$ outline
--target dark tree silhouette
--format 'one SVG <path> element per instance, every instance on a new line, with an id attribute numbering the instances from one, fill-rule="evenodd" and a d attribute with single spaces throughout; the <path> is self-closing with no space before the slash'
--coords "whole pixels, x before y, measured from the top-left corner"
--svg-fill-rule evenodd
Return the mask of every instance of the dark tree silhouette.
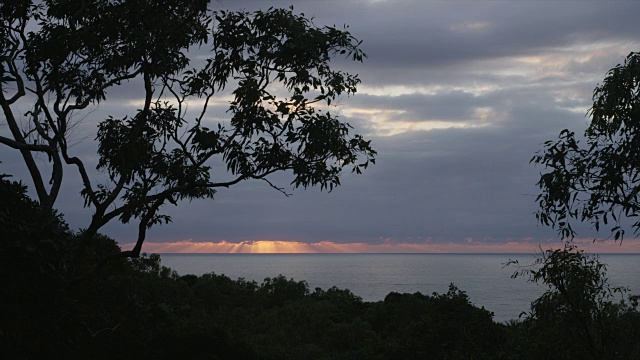
<path id="1" fill-rule="evenodd" d="M 625 230 L 620 221 L 625 217 L 632 218 L 640 214 L 640 53 L 630 53 L 622 65 L 618 65 L 609 71 L 603 83 L 594 90 L 593 105 L 589 112 L 591 123 L 585 132 L 586 146 L 582 146 L 572 131 L 564 130 L 560 133 L 558 141 L 545 142 L 545 149 L 533 157 L 531 162 L 544 165 L 548 171 L 542 174 L 538 184 L 542 192 L 537 199 L 540 208 L 536 216 L 541 224 L 556 227 L 563 238 L 573 238 L 576 234 L 571 224 L 572 220 L 591 222 L 597 231 L 603 225 L 608 227 L 615 240 L 622 239 Z M 640 220 L 629 224 L 637 233 L 640 229 Z"/>
<path id="2" fill-rule="evenodd" d="M 136 247 L 119 255 L 138 257 L 148 228 L 155 224 L 171 221 L 160 209 L 167 203 L 213 197 L 218 187 L 228 187 L 249 179 L 260 180 L 284 193 L 283 189 L 270 181 L 269 176 L 278 172 L 290 172 L 293 187 L 318 186 L 330 190 L 339 185 L 342 170 L 348 168 L 358 173 L 374 161 L 375 153 L 367 140 L 351 132 L 351 127 L 329 111 L 332 101 L 341 96 L 355 93 L 360 81 L 356 75 L 333 69 L 329 61 L 337 56 L 360 62 L 365 55 L 359 48 L 360 43 L 345 29 L 317 26 L 303 15 L 295 15 L 292 8 L 252 12 L 210 11 L 208 0 L 129 0 L 47 0 L 40 2 L 19 0 L 1 3 L 0 105 L 10 133 L 0 137 L 1 143 L 20 152 L 29 171 L 40 205 L 52 210 L 62 185 L 64 171 L 70 168 L 81 175 L 84 204 L 95 212 L 83 234 L 85 241 L 91 240 L 101 227 L 115 219 L 124 223 L 138 221 L 138 233 Z M 78 118 L 83 118 L 127 81 L 138 87 L 141 106 L 136 112 L 123 117 L 110 116 L 100 122 L 97 129 L 98 157 L 97 169 L 108 176 L 108 183 L 96 183 L 85 163 L 70 151 L 70 136 Z M 234 87 L 228 109 L 230 121 L 216 124 L 207 118 L 212 99 L 228 87 Z M 205 59 L 197 64 L 189 56 L 190 52 L 207 50 Z M 35 162 L 36 154 L 44 154 L 48 163 Z M 26 106 L 30 109 L 25 115 L 18 113 Z"/>

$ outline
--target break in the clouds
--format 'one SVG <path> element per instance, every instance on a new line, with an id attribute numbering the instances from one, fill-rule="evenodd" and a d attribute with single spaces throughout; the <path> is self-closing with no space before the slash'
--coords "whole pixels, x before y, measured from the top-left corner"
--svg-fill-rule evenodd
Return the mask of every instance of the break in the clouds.
<path id="1" fill-rule="evenodd" d="M 553 230 L 536 226 L 534 215 L 537 177 L 540 171 L 528 163 L 544 141 L 552 139 L 565 127 L 581 133 L 586 127 L 593 88 L 604 78 L 606 71 L 622 61 L 630 51 L 640 51 L 639 2 L 629 1 L 486 2 L 430 1 L 224 1 L 212 3 L 215 8 L 254 10 L 293 4 L 295 10 L 313 18 L 316 25 L 347 25 L 369 56 L 362 65 L 337 59 L 336 65 L 358 74 L 363 81 L 356 96 L 342 98 L 333 110 L 372 140 L 379 155 L 377 164 L 361 175 L 344 174 L 343 186 L 327 194 L 316 189 L 296 190 L 288 199 L 261 182 L 247 182 L 220 191 L 214 201 L 197 201 L 166 209 L 175 222 L 152 229 L 148 236 L 149 250 L 180 251 L 175 244 L 194 249 L 249 249 L 260 240 L 285 241 L 311 252 L 329 248 L 347 251 L 435 251 L 439 249 L 499 251 L 520 250 L 532 244 L 559 241 Z M 109 114 L 124 114 L 134 110 L 140 84 L 133 82 L 109 95 L 110 100 L 88 115 L 78 133 L 77 155 L 95 163 L 95 123 Z M 86 226 L 89 215 L 77 195 L 79 180 L 69 167 L 64 196 L 58 202 L 73 227 Z M 26 171 L 17 156 L 1 148 L 3 171 L 25 178 Z M 134 228 L 113 223 L 103 230 L 124 244 L 134 241 Z M 209 117 L 210 121 L 226 121 L 226 94 L 216 101 Z M 287 187 L 291 179 L 283 173 L 272 180 Z M 587 238 L 595 235 L 588 226 L 582 226 L 578 235 Z M 206 49 L 199 49 L 198 56 L 206 55 Z M 213 177 L 223 175 L 215 168 Z"/>

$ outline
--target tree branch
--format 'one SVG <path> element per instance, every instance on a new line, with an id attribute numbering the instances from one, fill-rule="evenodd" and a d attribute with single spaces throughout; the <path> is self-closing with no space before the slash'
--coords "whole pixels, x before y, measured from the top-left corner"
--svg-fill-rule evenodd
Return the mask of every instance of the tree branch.
<path id="1" fill-rule="evenodd" d="M 18 150 L 22 150 L 38 152 L 44 152 L 51 155 L 51 149 L 48 145 L 30 144 L 24 143 L 7 138 L 3 136 L 0 136 L 0 143 L 1 143 L 10 147 Z"/>
<path id="2" fill-rule="evenodd" d="M 19 149 L 18 148 L 24 160 L 36 189 L 40 205 L 48 209 L 52 209 L 53 205 L 47 192 L 39 169 L 36 164 L 31 151 L 25 148 Z M 26 141 L 21 133 L 9 104 L 5 98 L 1 90 L 0 92 L 0 107 L 2 107 L 6 119 L 15 142 L 25 144 L 26 146 Z"/>
<path id="3" fill-rule="evenodd" d="M 141 74 L 142 72 L 142 67 L 134 72 L 129 74 L 123 75 L 115 78 L 107 82 L 98 90 L 103 91 L 110 87 L 114 85 L 119 85 L 119 83 L 123 81 L 132 79 Z M 94 99 L 88 98 L 83 101 L 66 107 L 60 112 L 66 116 L 72 111 L 84 109 L 85 108 L 94 101 Z"/>

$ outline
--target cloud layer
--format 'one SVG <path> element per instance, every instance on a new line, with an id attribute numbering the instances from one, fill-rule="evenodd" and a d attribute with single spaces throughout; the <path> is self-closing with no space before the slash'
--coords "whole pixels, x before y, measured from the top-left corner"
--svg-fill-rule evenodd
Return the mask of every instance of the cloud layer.
<path id="1" fill-rule="evenodd" d="M 247 182 L 220 192 L 214 202 L 198 201 L 167 210 L 175 222 L 152 230 L 148 240 L 175 249 L 175 243 L 197 249 L 198 244 L 250 244 L 261 239 L 289 240 L 312 248 L 320 244 L 367 249 L 387 249 L 393 243 L 399 249 L 447 247 L 453 249 L 469 246 L 468 239 L 485 244 L 487 250 L 558 239 L 553 230 L 536 226 L 534 215 L 538 171 L 527 163 L 544 141 L 554 138 L 564 127 L 580 132 L 587 126 L 592 90 L 610 68 L 621 62 L 628 52 L 640 50 L 638 39 L 640 3 L 630 1 L 550 2 L 526 2 L 294 1 L 294 9 L 314 18 L 315 24 L 349 24 L 353 34 L 361 40 L 368 57 L 363 64 L 350 64 L 340 60 L 336 64 L 359 74 L 363 82 L 356 96 L 341 99 L 335 110 L 358 131 L 368 136 L 379 153 L 378 163 L 360 176 L 345 174 L 342 187 L 328 194 L 315 189 L 295 192 L 287 199 L 264 184 Z M 87 138 L 73 149 L 90 162 L 95 158 L 94 127 L 99 117 L 124 112 L 135 101 L 140 84 L 133 82 L 111 97 L 80 129 L 79 138 Z M 89 214 L 78 199 L 78 177 L 69 170 L 67 186 L 60 207 L 74 227 L 86 226 Z M 1 147 L 2 171 L 24 178 L 26 173 L 17 155 Z M 134 241 L 133 228 L 111 223 L 104 231 L 125 244 Z M 253 10 L 269 8 L 274 2 L 223 2 L 213 5 L 220 8 Z M 226 98 L 220 98 L 210 117 L 214 120 L 224 120 Z M 285 187 L 291 180 L 283 173 L 272 180 Z M 579 229 L 579 236 L 597 236 L 586 226 Z M 275 6 L 289 6 L 288 2 L 276 2 Z"/>

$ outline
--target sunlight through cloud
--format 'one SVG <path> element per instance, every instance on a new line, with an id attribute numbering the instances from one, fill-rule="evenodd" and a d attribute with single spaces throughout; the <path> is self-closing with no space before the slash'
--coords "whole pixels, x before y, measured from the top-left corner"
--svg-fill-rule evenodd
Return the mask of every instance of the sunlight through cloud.
<path id="1" fill-rule="evenodd" d="M 362 242 L 342 243 L 327 241 L 308 243 L 292 241 L 266 240 L 244 241 L 237 243 L 232 243 L 227 241 L 213 242 L 196 242 L 189 240 L 162 243 L 149 241 L 144 244 L 143 251 L 150 253 L 221 253 L 268 254 L 343 253 L 533 253 L 549 249 L 563 249 L 563 243 L 554 239 L 543 242 L 537 242 L 530 238 L 499 243 L 494 243 L 475 240 L 471 237 L 467 237 L 463 243 L 433 243 L 429 242 L 417 243 L 402 243 L 387 241 L 380 243 L 366 243 Z M 574 239 L 574 243 L 584 250 L 591 253 L 640 253 L 640 239 L 630 239 L 624 240 L 624 246 L 620 246 L 620 242 L 608 241 L 593 241 L 593 239 Z M 123 249 L 131 248 L 134 244 L 122 244 Z"/>

